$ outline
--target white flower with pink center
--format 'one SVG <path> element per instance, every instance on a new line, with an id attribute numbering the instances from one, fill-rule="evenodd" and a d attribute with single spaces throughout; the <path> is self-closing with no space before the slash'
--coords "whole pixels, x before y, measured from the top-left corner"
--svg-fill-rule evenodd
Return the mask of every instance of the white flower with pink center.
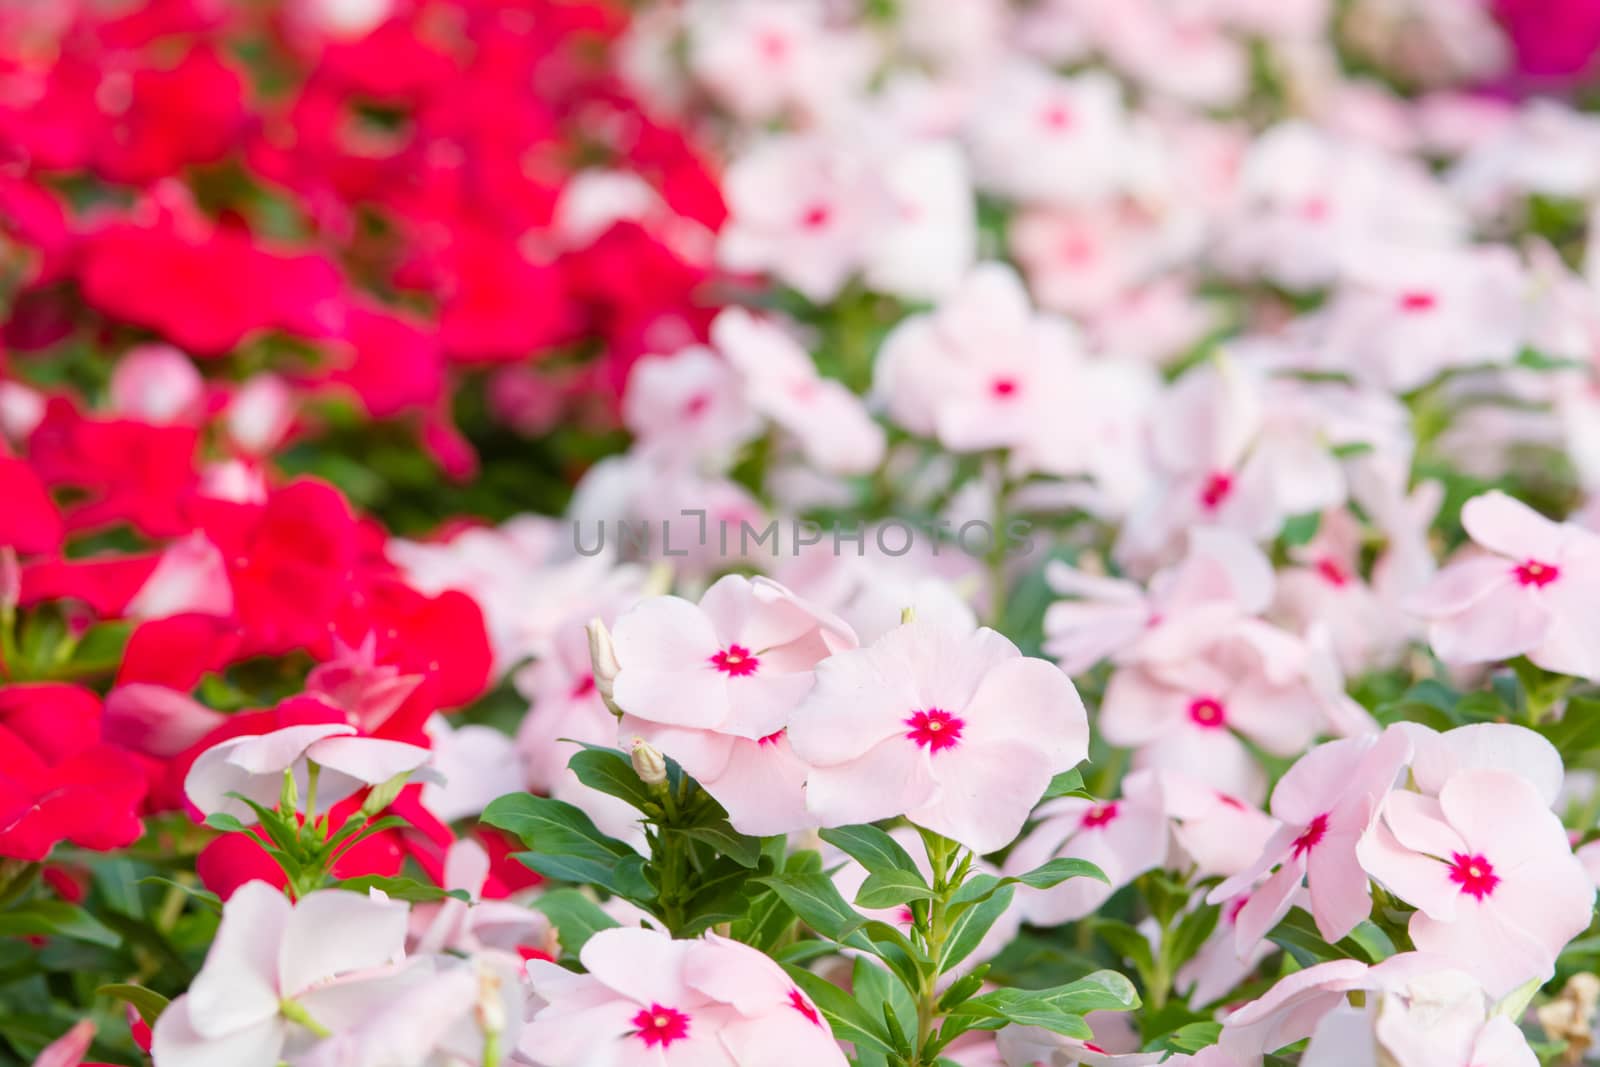
<path id="1" fill-rule="evenodd" d="M 1413 597 L 1409 606 L 1428 622 L 1428 640 L 1435 653 L 1448 664 L 1490 662 L 1522 655 L 1547 670 L 1592 679 L 1600 678 L 1600 601 L 1592 593 L 1600 582 L 1600 535 L 1570 523 L 1555 523 L 1498 490 L 1470 500 L 1462 509 L 1462 526 L 1483 551 L 1459 559 L 1443 569 L 1428 586 Z"/>
<path id="2" fill-rule="evenodd" d="M 623 419 L 642 447 L 689 461 L 704 459 L 726 461 L 738 447 L 761 433 L 761 421 L 746 400 L 734 367 L 703 346 L 691 346 L 671 356 L 648 356 L 633 366 L 623 401 Z"/>
<path id="3" fill-rule="evenodd" d="M 794 712 L 788 735 L 797 756 L 812 767 L 806 786 L 806 804 L 823 826 L 837 826 L 903 815 L 916 824 L 957 841 L 982 855 L 1012 842 L 1054 774 L 1070 769 L 1087 755 L 1088 728 L 1084 707 L 1068 677 L 1049 662 L 1023 656 L 1009 640 L 985 627 L 969 634 L 916 620 L 894 629 L 868 648 L 834 655 L 817 668 L 815 689 Z"/>
<path id="4" fill-rule="evenodd" d="M 1022 874 L 1058 857 L 1081 858 L 1097 865 L 1110 881 L 1083 878 L 1071 879 L 1048 889 L 1018 888 L 1017 903 L 1028 922 L 1049 927 L 1092 914 L 1114 891 L 1165 862 L 1170 847 L 1169 821 L 1163 808 L 1159 786 L 1149 771 L 1132 774 L 1123 782 L 1123 796 L 1118 800 L 1098 801 L 1068 796 L 1047 802 L 1036 811 L 1038 821 L 1007 857 L 1004 868 L 1007 874 Z"/>
<path id="5" fill-rule="evenodd" d="M 590 1067 L 603 1063 L 613 1067 L 768 1067 L 780 1063 L 802 1063 L 819 1067 L 846 1067 L 846 1060 L 817 1008 L 774 962 L 753 948 L 709 933 L 703 939 L 675 941 L 652 929 L 610 928 L 592 936 L 579 954 L 587 973 L 580 976 L 547 961 L 530 961 L 527 974 L 542 1006 L 523 1030 L 519 1052 L 537 1067 Z"/>
<path id="6" fill-rule="evenodd" d="M 1564 827 L 1534 785 L 1511 771 L 1469 768 L 1452 776 L 1435 798 L 1409 792 L 1394 792 L 1383 807 L 1382 822 L 1368 833 L 1357 850 L 1362 866 L 1393 893 L 1419 909 L 1410 922 L 1411 938 L 1420 950 L 1437 953 L 1480 980 L 1493 996 L 1500 997 L 1528 980 L 1549 978 L 1561 947 L 1589 926 L 1596 890 L 1572 850 Z"/>
<path id="7" fill-rule="evenodd" d="M 791 712 L 812 688 L 815 666 L 833 653 L 856 647 L 856 637 L 846 624 L 768 579 L 731 575 L 716 582 L 696 604 L 675 596 L 650 597 L 619 617 L 613 635 L 619 671 L 613 686 L 614 702 L 632 717 L 667 726 L 710 730 L 752 740 L 768 737 L 789 725 Z"/>
<path id="8" fill-rule="evenodd" d="M 1001 69 L 974 110 L 966 132 L 980 184 L 990 191 L 1020 201 L 1068 206 L 1096 204 L 1129 186 L 1132 176 L 1129 126 L 1119 83 L 1102 71 L 1063 77 L 1032 63 L 1017 62 Z"/>
<path id="9" fill-rule="evenodd" d="M 1248 891 L 1250 896 L 1237 917 L 1237 944 L 1241 953 L 1251 950 L 1287 913 L 1304 881 L 1310 888 L 1311 913 L 1322 936 L 1331 943 L 1344 937 L 1371 912 L 1369 878 L 1356 859 L 1357 845 L 1378 818 L 1382 802 L 1411 755 L 1412 747 L 1405 732 L 1392 729 L 1378 736 L 1335 741 L 1314 748 L 1289 769 L 1274 789 L 1270 811 L 1282 824 L 1253 864 L 1214 888 L 1206 899 L 1213 903 L 1225 903 Z"/>

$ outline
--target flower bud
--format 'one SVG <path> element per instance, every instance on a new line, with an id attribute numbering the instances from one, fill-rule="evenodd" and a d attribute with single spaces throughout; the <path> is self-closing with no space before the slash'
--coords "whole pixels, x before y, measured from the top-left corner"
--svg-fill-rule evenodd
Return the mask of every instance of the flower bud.
<path id="1" fill-rule="evenodd" d="M 602 620 L 597 617 L 589 621 L 586 628 L 593 674 L 596 689 L 608 709 L 620 718 L 622 711 L 616 704 L 613 697 L 614 681 L 620 669 L 611 635 Z"/>
<path id="2" fill-rule="evenodd" d="M 664 757 L 660 750 L 643 739 L 635 736 L 632 743 L 631 754 L 632 765 L 642 782 L 651 788 L 663 785 L 667 782 L 667 769 Z"/>

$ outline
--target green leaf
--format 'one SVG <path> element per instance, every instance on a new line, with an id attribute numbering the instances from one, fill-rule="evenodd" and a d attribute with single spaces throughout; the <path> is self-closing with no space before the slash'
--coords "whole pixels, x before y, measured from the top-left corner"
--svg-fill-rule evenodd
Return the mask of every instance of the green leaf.
<path id="1" fill-rule="evenodd" d="M 1048 800 L 1070 795 L 1088 799 L 1089 794 L 1085 791 L 1081 773 L 1074 769 L 1055 775 L 1049 784 L 1041 800 Z"/>
<path id="2" fill-rule="evenodd" d="M 1074 877 L 1089 877 L 1109 884 L 1109 879 L 1101 869 L 1093 863 L 1079 858 L 1061 857 L 1050 861 L 1035 869 L 1019 876 L 1015 880 L 1036 889 L 1047 889 Z"/>
<path id="3" fill-rule="evenodd" d="M 842 941 L 860 928 L 867 921 L 843 899 L 829 876 L 820 872 L 785 872 L 756 880 L 777 893 L 805 924 L 818 933 L 835 941 Z"/>
<path id="4" fill-rule="evenodd" d="M 646 805 L 660 805 L 634 769 L 630 758 L 619 750 L 601 747 L 586 747 L 573 755 L 568 763 L 568 767 L 582 783 L 605 794 L 618 798 L 643 811 Z"/>
<path id="5" fill-rule="evenodd" d="M 565 802 L 529 794 L 511 794 L 492 801 L 481 816 L 483 822 L 511 833 L 537 853 L 549 856 L 569 856 L 601 862 L 611 862 L 637 853 L 626 844 L 602 833 L 582 810 Z"/>
<path id="6" fill-rule="evenodd" d="M 920 874 L 891 868 L 869 874 L 856 895 L 855 902 L 860 907 L 874 909 L 888 908 L 907 903 L 912 900 L 933 898 L 933 893 Z"/>
<path id="7" fill-rule="evenodd" d="M 375 888 L 392 899 L 412 903 L 436 902 L 447 898 L 470 902 L 471 896 L 463 890 L 445 890 L 436 886 L 405 877 L 393 876 L 366 875 L 337 882 L 335 888 L 365 894 Z"/>
<path id="8" fill-rule="evenodd" d="M 119 935 L 81 907 L 57 900 L 36 900 L 0 913 L 0 936 L 58 936 L 108 947 L 116 947 L 122 942 Z"/>
<path id="9" fill-rule="evenodd" d="M 1576 697 L 1568 699 L 1561 718 L 1540 724 L 1536 729 L 1557 748 L 1566 762 L 1571 763 L 1575 758 L 1600 747 L 1600 700 Z"/>
<path id="10" fill-rule="evenodd" d="M 762 839 L 736 832 L 724 819 L 715 823 L 672 829 L 692 839 L 707 844 L 742 867 L 752 869 L 758 867 L 762 854 Z"/>
<path id="11" fill-rule="evenodd" d="M 901 980 L 869 957 L 857 957 L 853 967 L 851 993 L 869 1016 L 883 1017 L 886 1009 L 890 1012 L 899 1030 L 906 1034 L 915 1034 L 917 1025 L 917 1011 L 915 999 Z M 898 1046 L 900 1042 L 892 1040 L 897 1036 L 890 1032 L 891 1041 Z M 886 1018 L 885 1028 L 888 1032 L 892 1027 Z"/>
<path id="12" fill-rule="evenodd" d="M 133 1006 L 147 1025 L 154 1025 L 169 1003 L 169 999 L 154 991 L 140 985 L 119 983 L 99 986 L 96 990 L 97 995 L 111 997 Z"/>
<path id="13" fill-rule="evenodd" d="M 1321 512 L 1313 511 L 1290 517 L 1285 521 L 1279 537 L 1286 546 L 1299 546 L 1307 544 L 1316 536 L 1321 520 Z"/>
<path id="14" fill-rule="evenodd" d="M 246 826 L 236 817 L 230 814 L 222 812 L 215 812 L 208 815 L 205 820 L 205 826 L 224 832 L 246 832 Z"/>
<path id="15" fill-rule="evenodd" d="M 1139 1006 L 1140 1000 L 1133 986 L 1125 976 L 1112 971 L 1099 971 L 1075 982 L 1043 990 L 1001 989 L 976 997 L 956 1007 L 951 1014 L 955 1016 L 973 1015 L 1040 1027 L 1085 1041 L 1094 1035 L 1082 1018 L 1087 1013 L 1100 1010 L 1129 1011 Z"/>
<path id="16" fill-rule="evenodd" d="M 1154 958 L 1149 941 L 1136 927 L 1124 921 L 1111 919 L 1094 919 L 1093 926 L 1095 933 L 1122 958 L 1131 962 L 1141 976 L 1152 975 L 1155 970 Z"/>
<path id="17" fill-rule="evenodd" d="M 590 937 L 602 930 L 620 926 L 618 922 L 610 916 L 594 901 L 579 889 L 563 888 L 543 892 L 531 905 L 545 915 L 556 929 L 562 950 L 565 955 L 576 956 Z"/>
<path id="18" fill-rule="evenodd" d="M 139 879 L 139 884 L 157 884 L 179 889 L 214 912 L 220 914 L 223 909 L 223 902 L 217 894 L 203 888 L 186 885 L 172 879 L 156 876 L 151 876 Z"/>
<path id="19" fill-rule="evenodd" d="M 870 1015 L 850 994 L 806 970 L 791 964 L 784 964 L 785 971 L 828 1021 L 836 1039 L 847 1041 L 884 1053 L 892 1052 L 891 1042 L 882 1018 Z"/>
<path id="20" fill-rule="evenodd" d="M 1217 1043 L 1221 1031 L 1221 1024 L 1213 1021 L 1203 1021 L 1186 1024 L 1166 1035 L 1148 1051 L 1169 1050 L 1188 1054 L 1192 1054 Z"/>
<path id="21" fill-rule="evenodd" d="M 939 975 L 950 972 L 975 950 L 988 931 L 1008 908 L 1014 895 L 1014 886 L 1002 885 L 984 900 L 964 909 L 954 916 L 937 962 Z"/>
<path id="22" fill-rule="evenodd" d="M 1170 969 L 1174 969 L 1192 958 L 1215 929 L 1219 919 L 1220 909 L 1217 905 L 1202 905 L 1184 915 L 1167 944 L 1166 951 Z"/>
<path id="23" fill-rule="evenodd" d="M 854 825 L 822 830 L 818 833 L 822 840 L 835 846 L 861 864 L 870 874 L 888 870 L 896 870 L 915 875 L 921 881 L 921 874 L 909 853 L 885 831 L 870 825 Z"/>

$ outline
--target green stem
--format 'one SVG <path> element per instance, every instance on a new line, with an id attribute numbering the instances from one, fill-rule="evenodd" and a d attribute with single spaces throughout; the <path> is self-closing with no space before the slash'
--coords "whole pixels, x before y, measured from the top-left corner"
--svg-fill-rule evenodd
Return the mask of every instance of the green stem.
<path id="1" fill-rule="evenodd" d="M 917 1011 L 917 1033 L 912 1067 L 934 1067 L 936 1060 L 928 1051 L 937 1016 L 939 961 L 948 933 L 946 917 L 949 901 L 970 863 L 970 856 L 963 862 L 954 879 L 950 878 L 950 862 L 953 857 L 953 842 L 938 835 L 923 834 L 932 876 L 933 897 L 928 906 L 917 913 L 921 919 L 915 930 L 927 961 L 919 964 L 919 981 L 916 993 Z"/>
<path id="2" fill-rule="evenodd" d="M 331 1036 L 331 1031 L 316 1021 L 302 1005 L 291 999 L 285 998 L 280 1003 L 280 1012 L 285 1019 L 301 1026 L 319 1038 L 326 1038 Z"/>
<path id="3" fill-rule="evenodd" d="M 317 794 L 320 769 L 319 764 L 308 762 L 306 809 L 305 816 L 307 825 L 313 824 L 316 816 Z"/>
<path id="4" fill-rule="evenodd" d="M 993 539 L 986 560 L 989 591 L 990 626 L 997 630 L 1003 630 L 1008 602 L 1008 591 L 1005 571 L 1007 536 L 1007 502 L 1012 487 L 1004 472 L 1004 457 L 999 458 L 999 484 L 996 490 L 991 534 Z"/>

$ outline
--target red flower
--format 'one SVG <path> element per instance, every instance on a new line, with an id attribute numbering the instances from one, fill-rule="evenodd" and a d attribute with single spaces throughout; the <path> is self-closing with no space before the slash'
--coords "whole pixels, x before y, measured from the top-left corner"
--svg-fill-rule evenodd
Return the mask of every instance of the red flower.
<path id="1" fill-rule="evenodd" d="M 57 842 L 65 840 L 86 848 L 109 851 L 132 843 L 143 832 L 138 813 L 145 794 L 145 779 L 139 763 L 127 752 L 100 742 L 100 704 L 93 694 L 76 686 L 52 685 L 15 685 L 0 691 L 0 856 L 32 861 L 42 860 Z"/>
<path id="2" fill-rule="evenodd" d="M 36 473 L 22 460 L 0 456 L 0 501 L 6 502 L 0 509 L 0 547 L 9 547 L 22 554 L 39 554 L 57 551 L 61 546 L 63 535 L 62 522 L 54 504 Z"/>

